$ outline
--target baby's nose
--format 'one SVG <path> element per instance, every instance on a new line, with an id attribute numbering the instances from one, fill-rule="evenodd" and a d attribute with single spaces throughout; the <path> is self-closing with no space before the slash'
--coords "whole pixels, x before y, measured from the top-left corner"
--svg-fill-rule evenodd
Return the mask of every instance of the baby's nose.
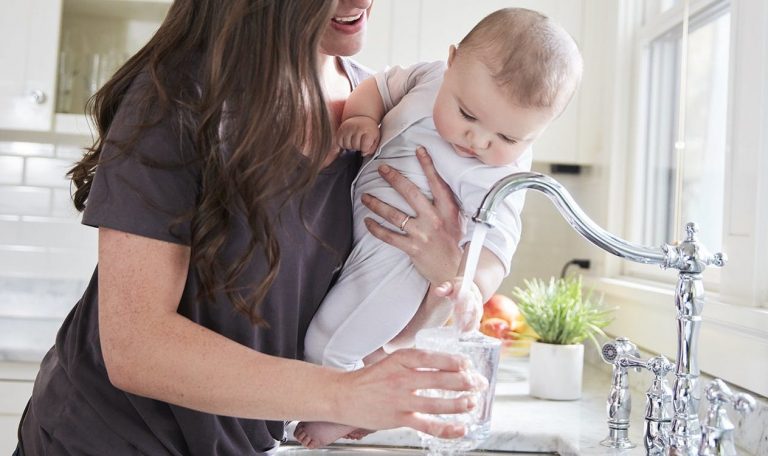
<path id="1" fill-rule="evenodd" d="M 471 147 L 474 149 L 486 149 L 490 146 L 490 142 L 485 135 L 474 131 L 468 128 L 466 135 Z"/>

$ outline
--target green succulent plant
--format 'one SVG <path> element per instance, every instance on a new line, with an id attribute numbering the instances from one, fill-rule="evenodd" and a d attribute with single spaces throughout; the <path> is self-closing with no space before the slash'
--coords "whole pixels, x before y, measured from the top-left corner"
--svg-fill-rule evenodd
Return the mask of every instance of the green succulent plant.
<path id="1" fill-rule="evenodd" d="M 585 298 L 582 292 L 582 281 L 580 276 L 557 279 L 553 277 L 548 283 L 541 279 L 525 280 L 525 290 L 518 287 L 513 291 L 518 308 L 528 324 L 538 335 L 541 342 L 560 345 L 579 344 L 589 337 L 599 349 L 599 344 L 596 335 L 606 336 L 602 329 L 612 321 L 611 313 L 614 309 L 603 309 L 602 299 L 593 300 L 591 290 Z"/>

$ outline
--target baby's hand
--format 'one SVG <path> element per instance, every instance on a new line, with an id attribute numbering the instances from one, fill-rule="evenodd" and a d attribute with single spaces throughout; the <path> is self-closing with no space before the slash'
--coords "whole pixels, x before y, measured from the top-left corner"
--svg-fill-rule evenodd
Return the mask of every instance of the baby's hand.
<path id="1" fill-rule="evenodd" d="M 372 154 L 377 148 L 380 136 L 379 127 L 377 123 L 371 118 L 364 116 L 355 116 L 344 121 L 339 127 L 337 131 L 337 137 L 338 145 L 344 149 L 357 150 L 362 152 L 364 156 Z"/>
<path id="2" fill-rule="evenodd" d="M 459 276 L 438 286 L 434 291 L 438 296 L 442 296 L 453 302 L 453 312 L 452 317 L 456 326 L 462 332 L 467 332 L 480 329 L 479 328 L 483 312 L 483 300 L 481 292 L 475 283 L 472 280 L 466 290 L 460 290 L 463 277 Z"/>

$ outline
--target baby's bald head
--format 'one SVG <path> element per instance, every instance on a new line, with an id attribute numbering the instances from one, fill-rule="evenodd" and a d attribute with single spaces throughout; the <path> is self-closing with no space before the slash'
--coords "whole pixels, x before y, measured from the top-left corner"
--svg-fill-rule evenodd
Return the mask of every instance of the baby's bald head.
<path id="1" fill-rule="evenodd" d="M 582 58 L 575 41 L 560 25 L 538 12 L 520 8 L 505 8 L 492 13 L 479 22 L 460 43 L 455 57 L 470 56 L 478 59 L 488 67 L 499 87 L 511 96 L 513 102 L 523 107 L 550 108 L 558 115 L 564 110 L 580 83 L 582 71 Z"/>

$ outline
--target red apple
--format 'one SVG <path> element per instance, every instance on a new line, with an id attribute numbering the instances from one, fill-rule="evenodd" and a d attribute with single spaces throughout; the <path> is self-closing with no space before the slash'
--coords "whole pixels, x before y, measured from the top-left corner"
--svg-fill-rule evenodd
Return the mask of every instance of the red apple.
<path id="1" fill-rule="evenodd" d="M 480 330 L 483 334 L 500 339 L 505 339 L 509 337 L 510 329 L 510 324 L 504 319 L 497 317 L 490 317 L 483 320 L 480 326 Z"/>
<path id="2" fill-rule="evenodd" d="M 518 320 L 522 320 L 519 310 L 513 300 L 506 296 L 499 294 L 495 294 L 483 305 L 483 319 L 494 318 L 500 318 L 507 321 L 509 325 L 513 330 L 516 325 Z"/>

